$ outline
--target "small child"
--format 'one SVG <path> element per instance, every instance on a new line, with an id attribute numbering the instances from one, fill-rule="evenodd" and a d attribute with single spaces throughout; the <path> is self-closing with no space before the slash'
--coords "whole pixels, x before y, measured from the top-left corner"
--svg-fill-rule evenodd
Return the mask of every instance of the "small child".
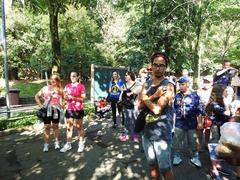
<path id="1" fill-rule="evenodd" d="M 104 118 L 104 115 L 105 113 L 110 111 L 110 105 L 108 105 L 108 104 L 105 97 L 99 97 L 97 104 L 97 108 L 96 113 L 99 118 L 99 119 Z"/>

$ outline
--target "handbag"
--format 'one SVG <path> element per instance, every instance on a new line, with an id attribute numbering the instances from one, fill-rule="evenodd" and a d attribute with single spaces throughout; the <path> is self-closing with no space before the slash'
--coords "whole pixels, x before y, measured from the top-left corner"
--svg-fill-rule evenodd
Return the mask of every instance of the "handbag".
<path id="1" fill-rule="evenodd" d="M 42 120 L 47 117 L 47 110 L 51 100 L 52 100 L 52 96 L 50 96 L 50 98 L 46 106 L 47 107 L 43 107 L 39 109 L 36 113 L 36 116 L 40 119 Z"/>
<path id="2" fill-rule="evenodd" d="M 135 122 L 134 132 L 137 133 L 141 132 L 144 128 L 146 123 L 146 117 L 150 111 L 147 107 L 144 107 L 140 112 L 138 116 L 137 117 L 136 121 Z"/>
<path id="3" fill-rule="evenodd" d="M 43 119 L 47 117 L 47 108 L 43 107 L 39 109 L 36 113 L 36 114 L 39 119 Z"/>

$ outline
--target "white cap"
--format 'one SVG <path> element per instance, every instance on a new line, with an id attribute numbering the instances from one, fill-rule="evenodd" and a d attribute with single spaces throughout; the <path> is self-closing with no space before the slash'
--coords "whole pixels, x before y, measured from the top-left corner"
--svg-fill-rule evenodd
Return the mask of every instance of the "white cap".
<path id="1" fill-rule="evenodd" d="M 204 75 L 203 80 L 206 80 L 210 82 L 213 82 L 213 77 L 209 75 L 206 76 L 205 77 Z"/>

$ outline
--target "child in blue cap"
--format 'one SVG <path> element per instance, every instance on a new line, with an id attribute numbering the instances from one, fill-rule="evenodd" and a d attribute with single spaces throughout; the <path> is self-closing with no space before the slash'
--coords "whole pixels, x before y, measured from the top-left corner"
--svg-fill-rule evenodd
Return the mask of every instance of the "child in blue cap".
<path id="1" fill-rule="evenodd" d="M 182 76 L 178 81 L 179 85 L 179 90 L 181 91 L 177 93 L 174 101 L 175 121 L 175 125 L 173 142 L 174 156 L 173 161 L 173 165 L 179 165 L 182 161 L 181 157 L 180 156 L 180 150 L 182 147 L 182 145 L 186 135 L 187 135 L 188 144 L 189 144 L 193 155 L 190 161 L 195 165 L 198 167 L 201 167 L 201 162 L 199 158 L 199 154 L 197 148 L 197 136 L 196 131 L 197 129 L 201 129 L 203 126 L 202 120 L 200 114 L 204 114 L 203 112 L 203 108 L 200 103 L 200 98 L 197 93 L 191 90 L 190 87 L 190 78 L 187 76 Z"/>

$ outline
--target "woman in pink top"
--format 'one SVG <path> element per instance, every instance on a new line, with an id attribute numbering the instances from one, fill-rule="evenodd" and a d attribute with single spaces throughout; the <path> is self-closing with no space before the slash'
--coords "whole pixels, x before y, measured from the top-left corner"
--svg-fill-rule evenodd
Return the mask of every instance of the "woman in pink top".
<path id="1" fill-rule="evenodd" d="M 67 102 L 66 112 L 65 116 L 67 120 L 67 141 L 63 148 L 59 151 L 61 152 L 65 152 L 71 149 L 72 148 L 71 144 L 72 138 L 73 129 L 74 121 L 78 131 L 79 141 L 79 143 L 78 152 L 82 152 L 84 149 L 84 136 L 83 119 L 84 113 L 83 106 L 83 102 L 85 98 L 85 86 L 82 84 L 78 82 L 80 77 L 78 73 L 76 72 L 71 72 L 70 76 L 71 82 L 71 83 L 66 85 L 64 89 L 64 97 Z"/>
<path id="2" fill-rule="evenodd" d="M 49 148 L 50 129 L 53 128 L 54 133 L 55 145 L 55 149 L 59 149 L 60 148 L 58 140 L 59 132 L 59 121 L 61 117 L 61 113 L 60 113 L 62 105 L 63 91 L 61 84 L 60 77 L 57 75 L 52 75 L 50 79 L 50 85 L 43 87 L 35 96 L 35 100 L 38 105 L 41 109 L 43 107 L 47 108 L 47 117 L 43 119 L 44 125 L 44 145 L 43 152 L 47 152 Z M 40 98 L 44 98 L 44 103 L 41 102 Z"/>

